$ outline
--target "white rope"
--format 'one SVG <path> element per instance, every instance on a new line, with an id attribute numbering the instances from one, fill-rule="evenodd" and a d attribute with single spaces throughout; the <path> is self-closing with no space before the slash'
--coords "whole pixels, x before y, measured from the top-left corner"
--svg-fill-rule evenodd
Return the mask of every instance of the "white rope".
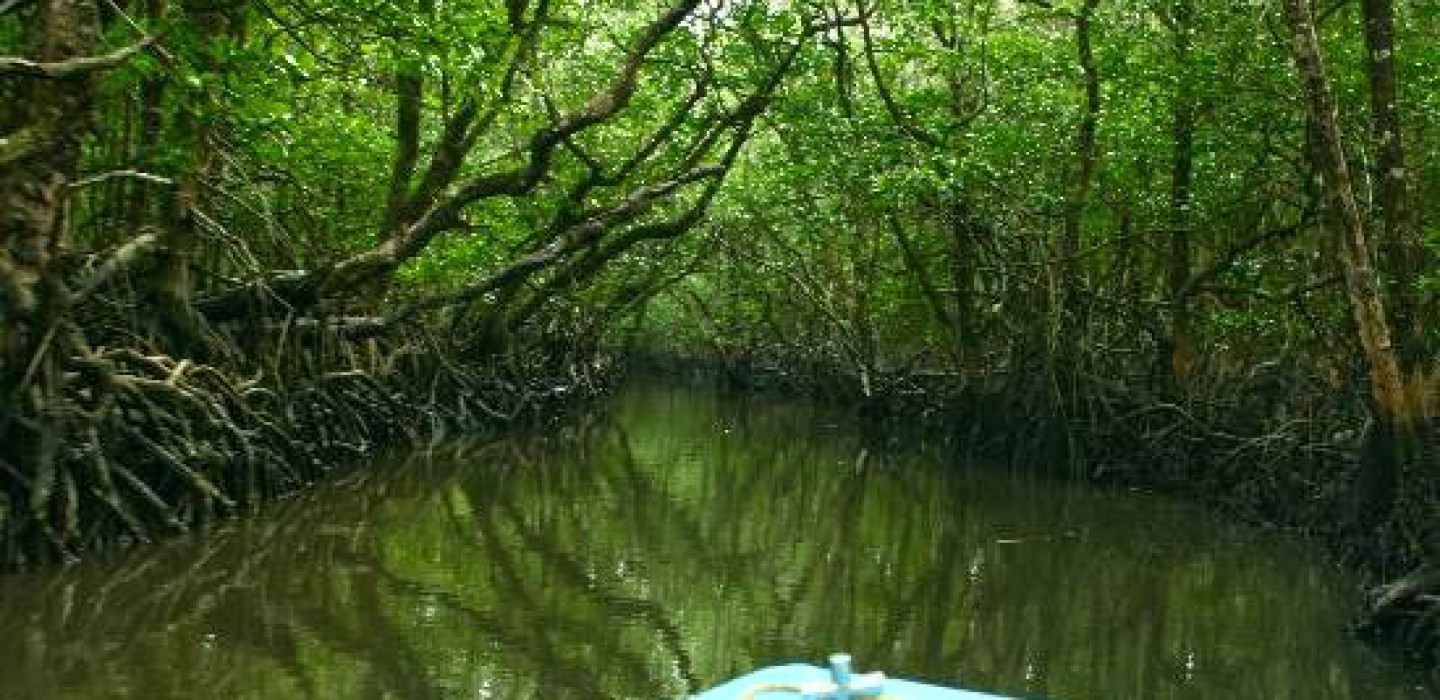
<path id="1" fill-rule="evenodd" d="M 781 683 L 769 683 L 765 684 L 759 684 L 749 689 L 740 696 L 739 700 L 754 700 L 759 693 L 793 693 L 797 695 L 803 695 L 814 692 L 812 686 Z M 904 700 L 902 698 L 888 694 L 876 697 L 876 700 Z"/>
<path id="2" fill-rule="evenodd" d="M 770 683 L 772 684 L 760 684 L 749 689 L 745 694 L 741 696 L 741 700 L 754 700 L 757 694 L 761 693 L 784 692 L 799 694 L 803 693 L 804 689 L 800 686 L 792 684 Z"/>

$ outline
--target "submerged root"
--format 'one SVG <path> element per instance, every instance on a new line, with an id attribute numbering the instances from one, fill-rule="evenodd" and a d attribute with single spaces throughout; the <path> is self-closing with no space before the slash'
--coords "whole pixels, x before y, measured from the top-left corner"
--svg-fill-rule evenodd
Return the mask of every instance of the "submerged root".
<path id="1" fill-rule="evenodd" d="M 1440 667 L 1440 566 L 1426 566 L 1394 582 L 1377 587 L 1370 592 L 1366 613 L 1356 629 L 1364 637 L 1397 645 L 1420 657 L 1430 655 L 1429 661 Z"/>

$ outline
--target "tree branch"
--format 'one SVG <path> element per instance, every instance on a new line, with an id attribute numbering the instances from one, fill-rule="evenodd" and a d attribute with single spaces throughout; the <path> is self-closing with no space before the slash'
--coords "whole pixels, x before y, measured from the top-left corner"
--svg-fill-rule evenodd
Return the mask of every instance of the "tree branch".
<path id="1" fill-rule="evenodd" d="M 150 36 L 137 43 L 105 55 L 92 57 L 80 57 L 54 62 L 41 62 L 19 57 L 0 57 L 0 75 L 4 75 L 56 80 L 77 78 L 116 67 L 155 42 L 158 37 Z"/>
<path id="2" fill-rule="evenodd" d="M 337 264 L 320 282 L 321 293 L 344 293 L 386 274 L 424 250 L 436 236 L 461 224 L 461 211 L 471 203 L 493 197 L 525 195 L 535 189 L 549 171 L 554 150 L 568 137 L 594 125 L 604 123 L 628 105 L 638 85 L 639 76 L 650 54 L 699 4 L 701 0 L 678 0 L 671 8 L 645 28 L 627 53 L 620 73 L 607 88 L 592 96 L 583 108 L 567 116 L 552 126 L 540 129 L 529 139 L 527 163 L 511 171 L 481 175 L 459 183 L 453 193 L 432 205 L 412 223 L 389 233 L 389 237 L 377 247 L 351 257 Z"/>
<path id="3" fill-rule="evenodd" d="M 172 179 L 161 176 L 132 169 L 105 172 L 85 178 L 69 185 L 72 189 L 78 189 L 106 182 L 115 179 L 132 179 L 167 187 L 172 187 L 176 184 Z"/>
<path id="4" fill-rule="evenodd" d="M 147 232 L 133 239 L 118 249 L 88 276 L 79 289 L 69 300 L 71 305 L 81 304 L 116 277 L 130 269 L 154 251 L 159 245 L 160 237 L 152 232 Z"/>

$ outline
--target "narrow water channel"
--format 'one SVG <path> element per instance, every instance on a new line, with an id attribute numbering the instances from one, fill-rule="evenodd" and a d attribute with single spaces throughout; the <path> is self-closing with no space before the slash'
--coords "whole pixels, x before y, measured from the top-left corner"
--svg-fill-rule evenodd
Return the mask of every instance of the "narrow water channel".
<path id="1" fill-rule="evenodd" d="M 151 546 L 55 572 L 0 578 L 0 698 L 674 698 L 754 667 L 848 650 L 863 668 L 1011 694 L 1067 700 L 1417 699 L 1435 696 L 1341 634 L 1352 592 L 1347 581 L 1298 544 L 1221 520 L 1197 508 L 1140 493 L 1099 490 L 957 461 L 943 445 L 865 446 L 845 415 L 812 403 L 728 396 L 687 387 L 639 385 L 574 424 L 484 445 L 451 444 L 351 474 L 200 541 Z"/>

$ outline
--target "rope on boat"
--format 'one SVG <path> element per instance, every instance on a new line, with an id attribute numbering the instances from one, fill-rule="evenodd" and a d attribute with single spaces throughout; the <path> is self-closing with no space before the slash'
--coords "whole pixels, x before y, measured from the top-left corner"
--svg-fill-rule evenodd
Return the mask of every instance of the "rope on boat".
<path id="1" fill-rule="evenodd" d="M 810 700 L 842 700 L 865 697 L 880 699 L 884 691 L 885 677 L 884 673 L 855 674 L 852 669 L 852 660 L 848 654 L 832 654 L 829 659 L 831 678 L 829 682 L 789 683 L 769 683 L 757 684 L 740 696 L 740 700 L 754 700 L 759 693 L 792 693 Z"/>
<path id="2" fill-rule="evenodd" d="M 761 684 L 751 688 L 741 696 L 741 700 L 754 700 L 759 693 L 771 693 L 782 692 L 798 694 L 804 693 L 805 689 L 798 685 L 792 684 L 771 683 L 769 684 Z"/>
<path id="3" fill-rule="evenodd" d="M 738 700 L 756 700 L 756 696 L 762 693 L 791 693 L 802 696 L 802 698 L 820 698 L 835 697 L 832 692 L 820 691 L 818 695 L 815 687 L 808 685 L 803 685 L 780 683 L 765 683 L 750 688 L 740 696 Z M 882 696 L 876 696 L 876 700 L 905 700 L 897 696 L 886 694 Z"/>

